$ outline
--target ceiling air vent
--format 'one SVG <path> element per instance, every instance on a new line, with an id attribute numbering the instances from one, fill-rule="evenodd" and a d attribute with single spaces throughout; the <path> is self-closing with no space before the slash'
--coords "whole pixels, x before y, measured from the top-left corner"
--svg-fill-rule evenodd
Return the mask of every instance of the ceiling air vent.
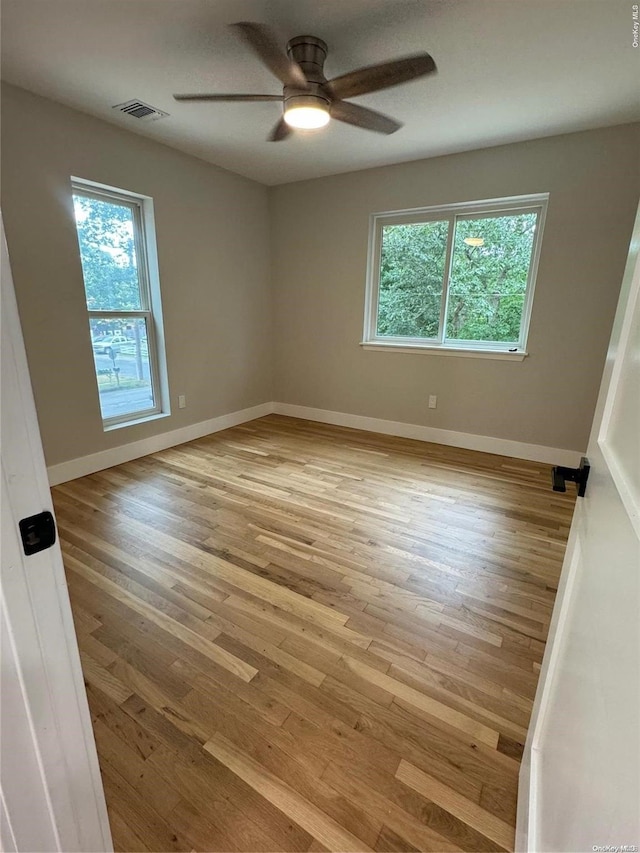
<path id="1" fill-rule="evenodd" d="M 113 108 L 121 112 L 129 115 L 139 120 L 147 122 L 154 121 L 170 115 L 139 100 L 134 99 L 114 106 Z"/>

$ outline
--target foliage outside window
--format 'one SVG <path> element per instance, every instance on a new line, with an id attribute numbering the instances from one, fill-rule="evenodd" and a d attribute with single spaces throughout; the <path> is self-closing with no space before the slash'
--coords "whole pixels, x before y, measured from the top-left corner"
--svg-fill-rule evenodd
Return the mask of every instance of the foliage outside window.
<path id="1" fill-rule="evenodd" d="M 73 202 L 83 275 L 94 365 L 103 422 L 106 427 L 133 422 L 161 412 L 156 331 L 159 293 L 152 304 L 145 222 L 145 199 L 120 192 L 73 181 Z"/>
<path id="2" fill-rule="evenodd" d="M 398 347 L 524 354 L 542 231 L 548 195 L 517 198 L 375 215 L 372 219 L 364 344 Z"/>

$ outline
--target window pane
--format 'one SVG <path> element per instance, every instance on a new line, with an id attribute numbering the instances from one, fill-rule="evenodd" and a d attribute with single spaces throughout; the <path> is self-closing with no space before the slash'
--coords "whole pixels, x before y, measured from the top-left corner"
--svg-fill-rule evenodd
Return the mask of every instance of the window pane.
<path id="1" fill-rule="evenodd" d="M 135 247 L 133 210 L 129 206 L 112 201 L 106 201 L 75 194 L 73 198 L 88 310 L 138 310 L 142 308 Z"/>
<path id="2" fill-rule="evenodd" d="M 434 338 L 438 336 L 449 221 L 437 221 L 415 224 L 383 226 L 382 235 L 377 333 L 381 336 L 397 336 Z"/>
<path id="3" fill-rule="evenodd" d="M 519 339 L 522 314 L 537 220 L 537 213 L 467 218 L 457 220 L 454 242 L 445 335 L 446 339 L 517 343 Z"/>
<path id="4" fill-rule="evenodd" d="M 91 318 L 90 325 L 95 367 L 103 419 L 119 417 L 156 409 L 151 379 L 146 318 L 132 318 L 125 321 L 118 319 L 99 319 Z"/>

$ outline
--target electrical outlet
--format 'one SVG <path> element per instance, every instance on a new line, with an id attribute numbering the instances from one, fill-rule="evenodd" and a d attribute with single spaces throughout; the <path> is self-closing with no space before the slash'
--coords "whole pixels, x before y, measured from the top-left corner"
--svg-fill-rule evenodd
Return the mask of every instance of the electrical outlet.
<path id="1" fill-rule="evenodd" d="M 186 407 L 186 396 L 184 395 L 179 395 L 178 400 L 178 404 L 180 409 L 182 409 Z"/>
<path id="2" fill-rule="evenodd" d="M 429 395 L 428 402 L 428 407 L 431 409 L 435 409 L 437 406 L 437 396 L 435 395 Z"/>

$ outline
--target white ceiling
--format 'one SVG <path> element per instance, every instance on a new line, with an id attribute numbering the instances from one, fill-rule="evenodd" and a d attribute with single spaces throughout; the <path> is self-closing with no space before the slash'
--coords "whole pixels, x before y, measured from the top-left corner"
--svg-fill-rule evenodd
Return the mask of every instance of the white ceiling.
<path id="1" fill-rule="evenodd" d="M 632 47 L 631 0 L 2 0 L 2 75 L 7 81 L 270 185 L 640 119 L 640 50 Z M 424 49 L 435 58 L 439 74 L 354 100 L 403 121 L 405 126 L 393 136 L 383 136 L 332 121 L 327 128 L 273 144 L 264 139 L 281 112 L 278 103 L 224 104 L 180 104 L 172 100 L 172 92 L 251 92 L 280 94 L 281 86 L 226 26 L 239 19 L 271 23 L 284 42 L 295 35 L 314 34 L 328 42 L 327 77 Z M 147 125 L 113 111 L 112 106 L 136 97 L 170 113 L 170 117 Z"/>

